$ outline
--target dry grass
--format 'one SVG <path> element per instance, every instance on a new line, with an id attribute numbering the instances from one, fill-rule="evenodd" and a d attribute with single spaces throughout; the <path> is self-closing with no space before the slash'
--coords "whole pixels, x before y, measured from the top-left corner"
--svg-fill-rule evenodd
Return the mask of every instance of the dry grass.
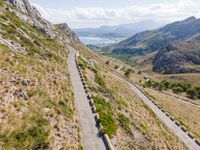
<path id="1" fill-rule="evenodd" d="M 48 128 L 49 132 L 49 140 L 51 147 L 55 146 L 56 136 L 55 134 L 61 132 L 62 129 L 67 128 L 73 131 L 72 135 L 68 135 L 64 138 L 63 136 L 63 146 L 69 145 L 70 147 L 76 146 L 77 142 L 74 136 L 77 137 L 77 127 L 75 111 L 73 94 L 70 83 L 69 75 L 67 71 L 67 63 L 59 63 L 48 61 L 44 61 L 36 58 L 34 59 L 28 56 L 24 56 L 21 54 L 15 53 L 7 49 L 7 50 L 0 49 L 1 56 L 0 61 L 0 78 L 1 84 L 0 89 L 1 99 L 1 104 L 0 108 L 2 113 L 1 114 L 3 119 L 1 119 L 0 132 L 1 135 L 8 135 L 13 132 L 19 131 L 23 128 L 29 128 L 35 124 L 31 117 L 36 115 L 44 118 L 48 118 L 49 122 Z M 23 97 L 19 97 L 15 94 L 21 91 L 25 91 L 28 95 L 28 100 L 24 100 Z M 9 102 L 6 101 L 7 97 L 5 96 L 9 94 L 14 95 L 13 101 Z M 31 82 L 31 84 L 27 86 L 21 85 L 25 79 L 29 79 Z M 13 65 L 7 65 L 8 61 L 5 59 L 12 59 Z M 55 125 L 58 126 L 58 131 L 54 127 Z M 63 105 L 58 104 L 62 100 Z M 34 62 L 32 65 L 29 61 L 30 60 Z M 71 141 L 75 142 L 72 145 Z"/>
<path id="2" fill-rule="evenodd" d="M 174 135 L 158 120 L 154 114 L 137 96 L 132 90 L 128 83 L 125 82 L 114 76 L 109 72 L 105 70 L 99 64 L 98 73 L 103 78 L 106 85 L 106 89 L 108 89 L 112 96 L 108 96 L 98 90 L 93 90 L 92 93 L 94 95 L 99 95 L 105 98 L 109 102 L 111 103 L 112 107 L 113 117 L 117 120 L 116 114 L 121 113 L 128 117 L 131 124 L 131 130 L 133 137 L 129 135 L 121 128 L 118 122 L 118 128 L 117 133 L 113 136 L 112 141 L 115 146 L 115 148 L 120 150 L 123 149 L 142 149 L 147 148 L 167 150 L 172 149 L 170 150 L 179 149 L 187 149 L 183 143 Z M 85 73 L 88 79 L 87 81 L 90 87 L 95 87 L 97 86 L 94 80 L 93 81 L 94 75 L 90 70 L 86 69 Z"/>
<path id="3" fill-rule="evenodd" d="M 123 67 L 120 71 L 119 69 L 118 72 L 123 74 L 124 73 L 124 69 L 125 71 L 126 69 L 131 67 L 130 66 L 124 63 L 119 60 L 109 57 L 99 54 L 98 54 L 94 52 L 90 49 L 82 45 L 78 45 L 80 46 L 76 49 L 80 49 L 81 53 L 86 56 L 90 58 L 95 59 L 93 60 L 97 62 L 95 63 L 100 63 L 102 65 L 107 68 L 113 69 L 116 67 L 114 66 L 119 66 L 123 65 Z M 107 60 L 109 63 L 110 64 L 106 64 Z"/>
<path id="4" fill-rule="evenodd" d="M 78 149 L 78 125 L 76 116 L 73 92 L 71 89 L 69 74 L 67 68 L 67 59 L 69 51 L 65 49 L 63 45 L 59 45 L 56 41 L 51 40 L 42 33 L 33 28 L 29 25 L 21 21 L 15 16 L 3 7 L 1 5 L 0 9 L 5 16 L 0 15 L 1 34 L 3 38 L 21 46 L 23 52 L 16 51 L 1 44 L 0 47 L 0 142 L 0 149 L 31 149 L 38 146 L 45 146 L 41 149 L 57 149 L 61 148 L 74 149 Z M 36 133 L 35 137 L 30 134 L 31 131 L 37 132 Z M 27 80 L 31 81 L 26 84 L 23 83 Z M 19 28 L 24 34 L 18 32 Z M 32 41 L 36 41 L 40 44 L 36 44 Z"/>
<path id="5" fill-rule="evenodd" d="M 176 82 L 176 83 L 180 82 L 192 84 L 194 86 L 199 86 L 200 84 L 200 79 L 199 81 L 200 75 L 199 73 L 193 73 L 177 74 L 160 74 L 152 71 L 152 60 L 146 60 L 146 62 L 142 63 L 140 67 L 135 68 L 136 72 L 140 71 L 144 72 L 142 73 L 147 76 L 153 80 L 159 82 L 163 80 L 166 80 L 172 82 Z"/>
<path id="6" fill-rule="evenodd" d="M 155 101 L 159 104 L 167 111 L 179 121 L 190 131 L 196 135 L 196 137 L 200 138 L 200 117 L 200 109 L 192 105 L 179 100 L 174 97 L 170 96 L 167 95 L 154 90 L 149 89 L 145 89 L 150 95 L 154 97 Z"/>
<path id="7" fill-rule="evenodd" d="M 157 79 L 161 81 L 162 80 L 167 80 L 173 82 L 182 82 L 192 84 L 194 86 L 199 86 L 200 84 L 200 79 L 199 81 L 200 77 L 200 74 L 198 73 L 190 73 L 186 74 L 180 74 L 164 75 L 156 74 L 153 78 Z"/>

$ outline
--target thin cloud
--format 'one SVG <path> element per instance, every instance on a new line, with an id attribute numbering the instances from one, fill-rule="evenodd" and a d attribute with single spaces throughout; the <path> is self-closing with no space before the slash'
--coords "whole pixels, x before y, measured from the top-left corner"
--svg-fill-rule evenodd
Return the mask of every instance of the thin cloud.
<path id="1" fill-rule="evenodd" d="M 200 17 L 200 2 L 195 0 L 179 0 L 173 3 L 161 3 L 146 5 L 134 5 L 122 8 L 113 8 L 107 9 L 99 7 L 94 7 L 84 8 L 78 7 L 68 10 L 57 9 L 49 8 L 44 8 L 39 5 L 34 3 L 33 5 L 39 10 L 43 17 L 53 22 L 53 23 L 68 22 L 72 27 L 95 26 L 99 26 L 105 24 L 111 25 L 112 24 L 128 23 L 132 22 L 136 22 L 148 19 L 153 19 L 160 22 L 173 21 L 183 19 L 187 17 L 192 16 Z"/>

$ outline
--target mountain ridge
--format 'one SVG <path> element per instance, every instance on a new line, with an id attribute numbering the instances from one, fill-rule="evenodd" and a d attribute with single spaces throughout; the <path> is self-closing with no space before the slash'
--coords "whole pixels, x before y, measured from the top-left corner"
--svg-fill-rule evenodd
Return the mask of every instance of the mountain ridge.
<path id="1" fill-rule="evenodd" d="M 190 17 L 182 21 L 180 21 L 174 22 L 158 29 L 156 30 L 145 31 L 140 33 L 138 33 L 133 36 L 110 47 L 108 47 L 108 50 L 112 53 L 118 54 L 137 55 L 143 55 L 146 53 L 150 53 L 158 50 L 174 41 L 199 40 L 200 38 L 200 20 L 195 18 L 196 17 Z"/>
<path id="2" fill-rule="evenodd" d="M 58 25 L 55 25 L 43 18 L 40 13 L 35 7 L 30 4 L 28 0 L 4 0 L 4 1 L 20 10 L 22 13 L 18 12 L 20 11 L 13 10 L 11 11 L 23 21 L 28 23 L 35 28 L 39 30 L 50 37 L 52 39 L 60 38 L 59 37 L 59 33 L 54 29 L 58 29 L 59 23 Z M 68 44 L 71 42 L 73 42 L 77 44 L 81 42 L 80 41 L 79 39 L 67 24 L 68 23 L 59 24 L 61 25 L 65 25 L 59 29 L 63 29 L 66 34 L 65 36 L 65 40 L 68 38 L 69 43 Z"/>
<path id="3" fill-rule="evenodd" d="M 166 74 L 170 74 L 189 73 L 200 73 L 200 42 L 198 41 L 186 41 L 184 42 L 175 42 L 161 49 L 155 57 L 153 61 L 153 71 L 162 73 Z"/>
<path id="4" fill-rule="evenodd" d="M 146 21 L 136 22 L 137 23 L 124 24 L 109 26 L 104 26 L 106 25 L 96 28 L 85 28 L 75 29 L 75 32 L 80 36 L 88 36 L 105 37 L 129 37 L 135 34 L 136 33 L 147 30 L 152 29 L 153 29 L 157 28 L 161 26 L 161 23 L 158 23 L 153 20 L 144 20 Z"/>

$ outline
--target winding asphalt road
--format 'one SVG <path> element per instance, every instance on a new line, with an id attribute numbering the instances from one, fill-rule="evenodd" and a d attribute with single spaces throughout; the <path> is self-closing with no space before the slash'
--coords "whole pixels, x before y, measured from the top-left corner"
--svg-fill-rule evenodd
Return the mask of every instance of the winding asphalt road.
<path id="1" fill-rule="evenodd" d="M 98 130 L 96 126 L 96 121 L 95 123 L 94 115 L 91 110 L 88 100 L 79 75 L 78 70 L 76 66 L 75 60 L 76 54 L 76 50 L 73 48 L 69 46 L 70 52 L 69 58 L 68 61 L 68 67 L 70 74 L 72 84 L 74 92 L 76 103 L 76 105 L 79 117 L 80 125 L 80 129 L 82 142 L 84 150 L 105 150 L 107 149 L 104 143 L 102 138 L 98 136 Z"/>
<path id="2" fill-rule="evenodd" d="M 149 106 L 162 122 L 164 122 L 164 124 L 180 138 L 185 144 L 188 148 L 190 150 L 200 150 L 200 146 L 197 145 L 194 140 L 189 137 L 186 132 L 183 131 L 180 127 L 176 125 L 174 121 L 173 121 L 154 104 L 139 90 L 136 86 L 130 83 L 129 83 L 133 90 L 144 102 L 145 103 Z"/>
<path id="3" fill-rule="evenodd" d="M 181 141 L 183 141 L 188 148 L 190 150 L 200 150 L 200 146 L 193 140 L 195 139 L 190 138 L 187 133 L 188 132 L 184 132 L 180 127 L 181 126 L 177 126 L 174 121 L 173 121 L 163 112 L 151 101 L 149 99 L 137 86 L 137 85 L 131 83 L 124 79 L 124 77 L 113 71 L 112 70 L 112 74 L 116 76 L 118 78 L 125 81 L 126 82 L 128 82 L 132 89 L 141 99 L 146 104 L 150 107 L 150 108 L 163 123 L 177 136 L 178 136 Z"/>
<path id="4" fill-rule="evenodd" d="M 75 96 L 77 109 L 78 111 L 80 123 L 81 135 L 83 142 L 83 146 L 85 150 L 103 150 L 107 149 L 103 141 L 103 139 L 98 136 L 98 130 L 95 125 L 96 125 L 96 123 L 94 119 L 94 114 L 92 114 L 91 109 L 88 102 L 87 96 L 85 92 L 79 76 L 75 61 L 76 50 L 74 48 L 70 47 L 69 46 L 70 52 L 70 54 L 68 62 L 72 85 L 74 89 Z M 197 145 L 194 140 L 188 136 L 187 132 L 185 132 L 178 126 L 164 113 L 151 101 L 145 95 L 137 86 L 137 85 L 131 83 L 125 80 L 124 77 L 115 72 L 112 72 L 115 76 L 122 80 L 129 83 L 129 84 L 132 88 L 132 89 L 141 99 L 146 104 L 150 107 L 150 108 L 163 123 L 177 136 L 183 141 L 188 148 L 190 150 L 200 150 L 200 146 Z"/>

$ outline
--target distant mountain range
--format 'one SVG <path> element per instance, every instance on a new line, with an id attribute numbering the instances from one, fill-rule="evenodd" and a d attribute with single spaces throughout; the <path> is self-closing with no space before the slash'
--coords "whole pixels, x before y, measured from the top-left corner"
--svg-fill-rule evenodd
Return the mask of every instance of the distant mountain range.
<path id="1" fill-rule="evenodd" d="M 167 73 L 180 73 L 195 72 L 199 72 L 199 68 L 198 70 L 191 66 L 199 65 L 200 57 L 200 48 L 199 44 L 200 36 L 200 20 L 194 17 L 190 17 L 182 21 L 178 21 L 167 25 L 156 30 L 151 30 L 138 33 L 131 37 L 125 40 L 111 46 L 105 47 L 102 49 L 107 53 L 115 55 L 126 56 L 130 57 L 139 56 L 145 56 L 145 55 L 153 52 L 158 51 L 158 55 L 154 58 L 153 65 L 153 70 L 158 72 Z M 188 64 L 192 64 L 190 66 L 188 69 Z M 187 68 L 183 66 L 187 64 Z M 194 41 L 192 42 L 185 42 L 187 41 Z"/>
<path id="2" fill-rule="evenodd" d="M 200 19 L 196 19 L 195 17 L 191 17 L 182 21 L 178 21 L 167 25 L 163 27 L 156 30 L 151 30 L 138 33 L 131 37 L 127 39 L 109 47 L 109 49 L 112 53 L 119 54 L 125 54 L 134 56 L 135 55 L 144 55 L 144 54 L 159 50 L 160 49 L 174 41 L 198 40 L 200 39 Z"/>
<path id="3" fill-rule="evenodd" d="M 98 28 L 86 28 L 76 29 L 74 30 L 78 36 L 86 36 L 99 37 L 114 38 L 129 37 L 139 32 L 143 32 L 142 31 L 155 29 L 159 27 L 161 27 L 161 23 L 158 23 L 152 20 L 145 20 L 145 21 L 129 24 L 124 24 L 112 26 L 102 26 Z"/>

